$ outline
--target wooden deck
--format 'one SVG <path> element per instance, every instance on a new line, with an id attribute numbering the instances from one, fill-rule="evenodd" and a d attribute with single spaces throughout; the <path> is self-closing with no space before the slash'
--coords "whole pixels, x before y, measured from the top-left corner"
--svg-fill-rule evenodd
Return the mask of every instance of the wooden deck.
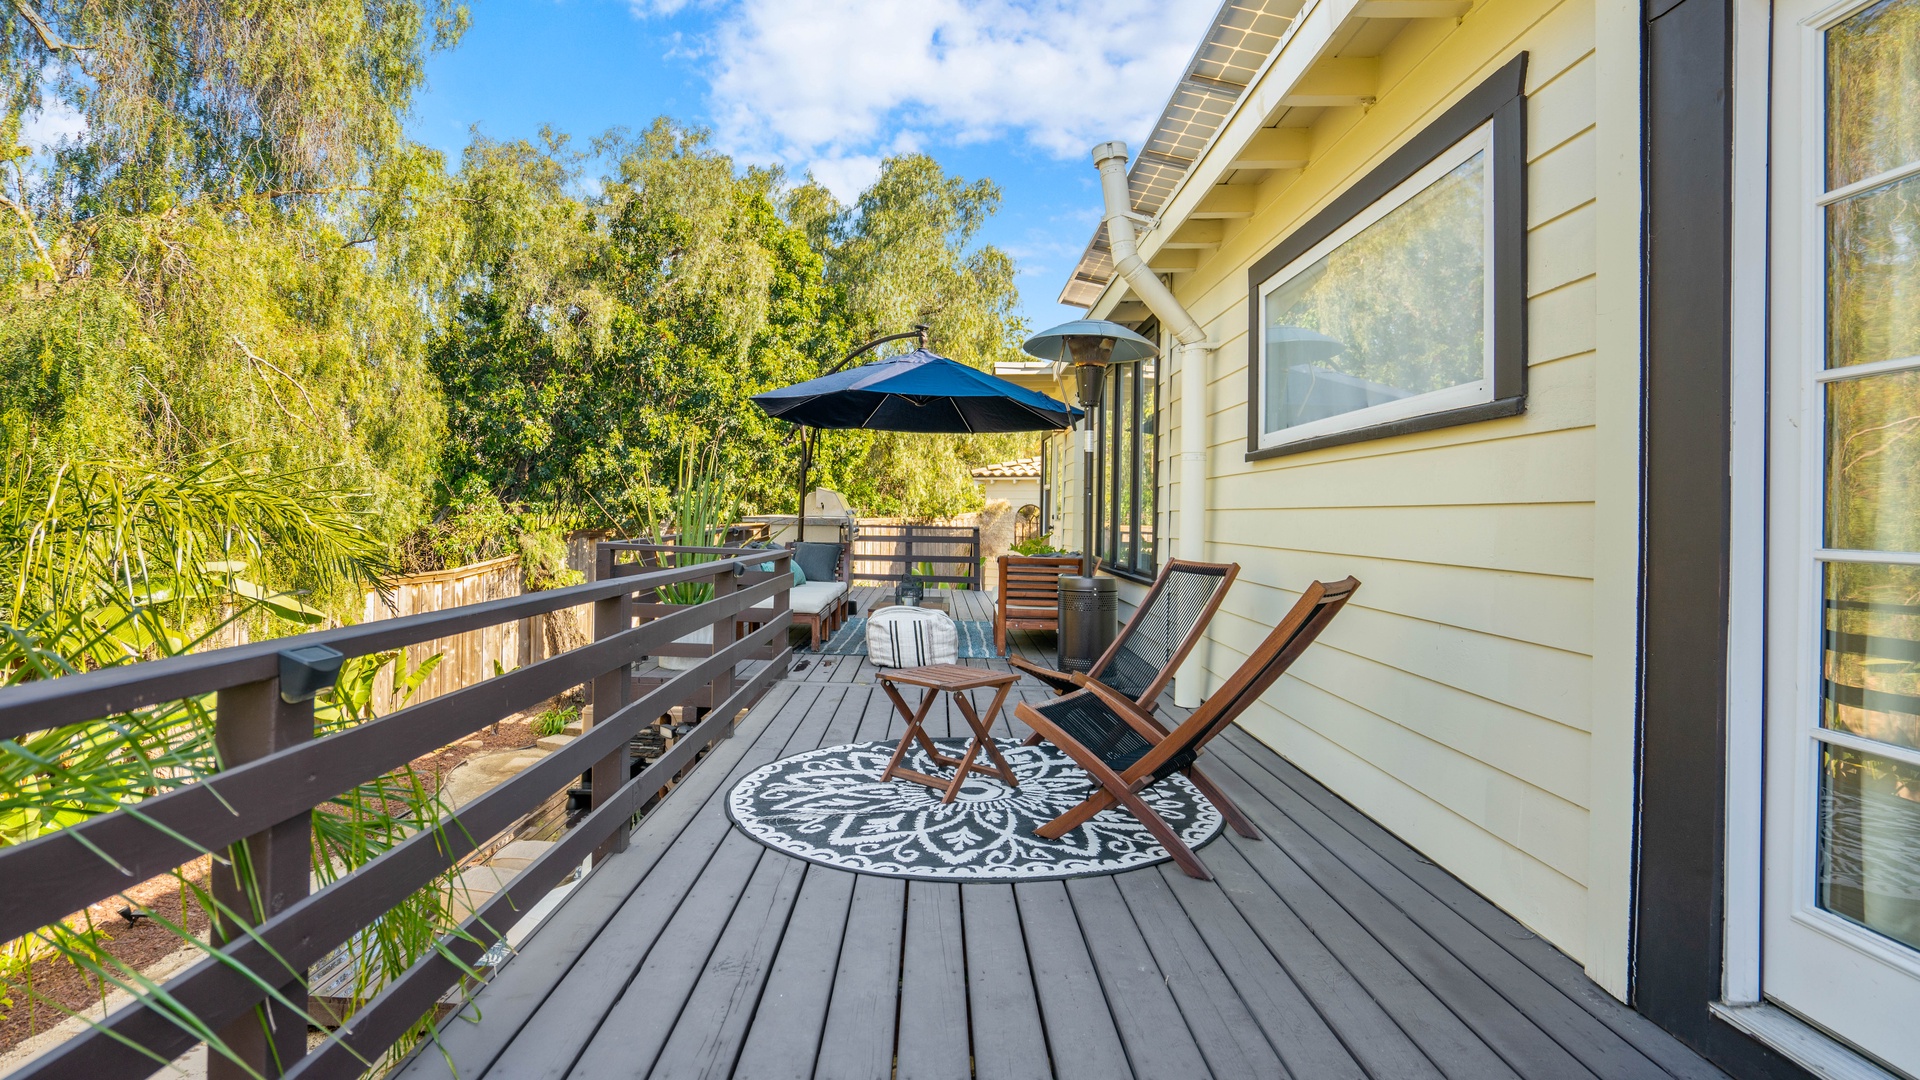
<path id="1" fill-rule="evenodd" d="M 1218 741 L 1202 762 L 1267 835 L 1256 843 L 1226 832 L 1199 852 L 1217 880 L 1195 882 L 1169 864 L 1114 876 L 1014 885 L 909 883 L 815 867 L 765 848 L 731 828 L 722 800 L 736 779 L 761 764 L 822 745 L 897 737 L 902 728 L 863 659 L 807 657 L 634 831 L 631 848 L 598 868 L 477 997 L 478 1019 L 454 1022 L 402 1075 L 517 1080 L 545 1077 L 928 1078 L 1447 1078 L 1721 1077 L 1719 1072 L 1587 980 L 1578 966 L 1248 736 L 1236 732 Z M 958 596 L 956 618 L 985 618 L 984 594 Z M 929 723 L 935 735 L 965 732 L 957 715 Z"/>

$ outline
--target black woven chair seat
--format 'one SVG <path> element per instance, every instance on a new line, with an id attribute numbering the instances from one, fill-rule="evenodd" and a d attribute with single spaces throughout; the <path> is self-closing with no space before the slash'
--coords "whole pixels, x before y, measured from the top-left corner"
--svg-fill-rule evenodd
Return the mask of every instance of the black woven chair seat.
<path id="1" fill-rule="evenodd" d="M 1151 749 L 1152 745 L 1100 699 L 1089 693 L 1079 693 L 1032 707 L 1116 772 L 1121 772 L 1133 765 Z"/>

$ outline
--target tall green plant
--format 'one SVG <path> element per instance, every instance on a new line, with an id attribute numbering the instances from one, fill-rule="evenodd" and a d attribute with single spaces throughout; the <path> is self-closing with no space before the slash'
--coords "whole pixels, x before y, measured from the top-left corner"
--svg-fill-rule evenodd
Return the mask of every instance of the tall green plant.
<path id="1" fill-rule="evenodd" d="M 675 544 L 685 547 L 716 547 L 722 545 L 730 527 L 738 521 L 738 504 L 730 497 L 720 471 L 718 440 L 702 452 L 688 445 L 681 452 L 677 486 L 670 492 L 665 517 L 655 517 L 650 531 L 654 544 Z M 711 582 L 684 582 L 656 589 L 662 603 L 697 604 L 711 599 L 713 592 Z M 684 551 L 676 554 L 676 565 L 683 566 L 718 560 L 718 555 Z"/>
<path id="2" fill-rule="evenodd" d="M 178 473 L 115 462 L 75 462 L 43 467 L 16 457 L 0 495 L 0 687 L 187 652 L 233 621 L 295 630 L 313 617 L 299 598 L 253 586 L 238 574 L 250 563 L 269 581 L 293 560 L 326 585 L 379 586 L 385 568 L 347 495 L 314 485 L 314 478 L 216 456 Z M 214 699 L 207 696 L 157 704 L 87 723 L 63 725 L 0 741 L 0 845 L 17 844 L 119 808 L 137 815 L 144 799 L 203 780 L 217 771 Z M 339 795 L 314 813 L 315 872 L 324 883 L 350 872 L 412 834 L 439 827 L 445 815 L 431 784 L 405 768 Z M 101 930 L 87 923 L 52 925 L 4 948 L 9 983 L 38 956 L 62 956 L 102 984 L 147 994 L 160 1012 L 226 1057 L 232 1053 L 184 1007 L 106 951 Z M 365 983 L 403 971 L 458 922 L 449 874 L 376 922 L 353 946 L 357 981 Z M 398 654 L 356 659 L 315 714 L 320 735 L 373 718 L 375 678 Z M 220 910 L 204 886 L 176 870 L 182 891 L 214 918 L 246 915 Z M 419 686 L 436 659 L 395 673 L 396 705 Z M 207 949 L 186 927 L 155 917 L 186 944 Z"/>

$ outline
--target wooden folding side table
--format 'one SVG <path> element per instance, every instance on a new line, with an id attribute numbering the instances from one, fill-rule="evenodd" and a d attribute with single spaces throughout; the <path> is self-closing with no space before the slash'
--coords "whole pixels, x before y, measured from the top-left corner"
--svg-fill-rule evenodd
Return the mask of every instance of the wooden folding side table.
<path id="1" fill-rule="evenodd" d="M 970 772 L 994 775 L 1010 786 L 1018 787 L 1018 780 L 996 746 L 989 729 L 1020 675 L 954 664 L 939 664 L 882 671 L 877 675 L 898 712 L 907 722 L 907 729 L 880 778 L 883 783 L 896 778 L 914 781 L 943 792 L 943 802 L 952 803 Z M 951 695 L 974 734 L 963 755 L 958 759 L 942 754 L 922 725 L 933 703 L 943 692 Z M 935 764 L 956 770 L 949 780 L 902 767 L 900 763 L 916 739 Z M 982 687 L 996 687 L 996 693 L 984 716 L 975 710 L 967 692 Z M 909 708 L 895 684 L 924 687 L 918 710 Z M 990 762 L 976 761 L 983 747 Z"/>

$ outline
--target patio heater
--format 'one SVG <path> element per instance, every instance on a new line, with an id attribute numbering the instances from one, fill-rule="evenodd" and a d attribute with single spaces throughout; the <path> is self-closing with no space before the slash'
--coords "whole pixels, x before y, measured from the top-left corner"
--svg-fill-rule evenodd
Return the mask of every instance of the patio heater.
<path id="1" fill-rule="evenodd" d="M 1096 576 L 1094 513 L 1094 416 L 1100 406 L 1108 368 L 1157 356 L 1158 349 L 1150 340 L 1117 323 L 1103 320 L 1076 320 L 1044 331 L 1023 342 L 1023 351 L 1034 357 L 1072 365 L 1083 421 L 1082 546 L 1080 575 L 1061 575 L 1058 585 L 1059 625 L 1055 666 L 1064 672 L 1087 671 L 1110 644 L 1117 630 L 1117 581 L 1113 578 Z"/>

